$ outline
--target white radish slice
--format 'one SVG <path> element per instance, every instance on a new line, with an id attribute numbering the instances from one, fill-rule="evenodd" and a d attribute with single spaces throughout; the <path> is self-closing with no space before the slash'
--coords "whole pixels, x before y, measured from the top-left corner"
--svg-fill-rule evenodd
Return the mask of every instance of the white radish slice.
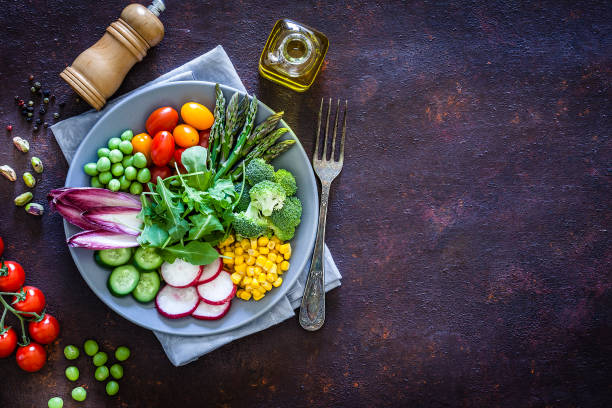
<path id="1" fill-rule="evenodd" d="M 201 272 L 201 267 L 198 265 L 194 265 L 179 258 L 178 258 L 172 263 L 164 262 L 161 267 L 161 274 L 165 282 L 169 285 L 178 288 L 183 288 L 192 285 L 197 282 Z"/>
<path id="2" fill-rule="evenodd" d="M 201 300 L 197 307 L 193 312 L 192 315 L 195 319 L 204 320 L 217 320 L 221 318 L 226 315 L 229 310 L 231 305 L 231 300 L 225 303 L 220 305 L 212 305 L 207 303 Z"/>
<path id="3" fill-rule="evenodd" d="M 222 261 L 218 258 L 210 264 L 202 266 L 202 272 L 198 280 L 198 284 L 206 283 L 213 280 L 219 275 L 222 270 Z"/>
<path id="4" fill-rule="evenodd" d="M 202 301 L 212 305 L 220 305 L 230 301 L 235 294 L 236 290 L 236 287 L 232 281 L 229 273 L 223 270 L 215 279 L 206 283 L 198 285 L 197 288 L 198 293 Z"/>
<path id="5" fill-rule="evenodd" d="M 155 300 L 157 309 L 159 313 L 168 318 L 173 319 L 189 316 L 197 307 L 200 302 L 197 291 L 194 287 L 180 288 L 176 288 L 166 284 L 158 293 Z"/>

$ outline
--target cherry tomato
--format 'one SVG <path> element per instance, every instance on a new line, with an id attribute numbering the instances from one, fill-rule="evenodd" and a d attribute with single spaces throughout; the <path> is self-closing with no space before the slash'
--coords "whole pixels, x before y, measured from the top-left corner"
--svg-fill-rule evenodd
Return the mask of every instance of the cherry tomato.
<path id="1" fill-rule="evenodd" d="M 186 149 L 184 148 L 178 148 L 177 150 L 176 148 L 173 157 L 175 162 L 180 166 L 182 166 L 181 158 L 183 153 Z"/>
<path id="2" fill-rule="evenodd" d="M 172 132 L 176 126 L 178 122 L 178 112 L 171 107 L 162 107 L 157 109 L 151 113 L 146 122 L 145 127 L 149 135 L 155 135 L 161 131 L 165 131 Z"/>
<path id="3" fill-rule="evenodd" d="M 4 243 L 2 238 L 0 236 L 0 256 L 2 256 L 4 249 Z"/>
<path id="4" fill-rule="evenodd" d="M 185 124 L 181 124 L 174 129 L 173 134 L 176 144 L 182 147 L 186 148 L 194 146 L 198 144 L 199 140 L 199 135 L 197 130 L 193 127 Z"/>
<path id="5" fill-rule="evenodd" d="M 23 370 L 29 372 L 35 372 L 40 370 L 45 364 L 47 355 L 45 350 L 40 344 L 36 343 L 31 343 L 28 345 L 19 347 L 16 354 L 16 360 L 19 367 Z"/>
<path id="6" fill-rule="evenodd" d="M 211 127 L 214 121 L 214 116 L 207 107 L 198 103 L 194 102 L 189 102 L 184 104 L 181 108 L 181 116 L 184 121 L 188 124 L 199 130 L 203 130 Z"/>
<path id="7" fill-rule="evenodd" d="M 14 303 L 13 306 L 17 311 L 24 312 L 28 312 L 41 313 L 45 306 L 45 297 L 42 291 L 36 287 L 30 286 L 24 286 L 23 289 L 26 294 L 25 300 Z"/>
<path id="8" fill-rule="evenodd" d="M 164 179 L 171 176 L 172 172 L 170 168 L 166 166 L 155 166 L 151 168 L 150 167 L 151 176 L 151 180 L 155 185 L 157 181 L 158 176 Z"/>
<path id="9" fill-rule="evenodd" d="M 175 142 L 173 137 L 171 133 L 167 131 L 160 131 L 154 137 L 151 149 L 151 158 L 154 164 L 158 166 L 163 166 L 167 165 L 170 160 L 173 156 L 175 148 Z"/>
<path id="10" fill-rule="evenodd" d="M 21 265 L 16 262 L 10 261 L 4 261 L 0 266 L 0 291 L 5 292 L 15 292 L 21 288 L 25 281 L 25 274 L 23 269 Z M 6 271 L 3 269 L 6 268 Z"/>
<path id="11" fill-rule="evenodd" d="M 208 149 L 209 144 L 210 130 L 211 129 L 205 129 L 207 130 L 203 130 L 199 131 L 199 141 L 198 145 Z"/>
<path id="12" fill-rule="evenodd" d="M 149 134 L 145 133 L 141 133 L 134 136 L 132 140 L 133 154 L 138 152 L 142 153 L 146 156 L 149 161 L 151 160 L 151 149 L 153 140 Z"/>
<path id="13" fill-rule="evenodd" d="M 4 328 L 5 332 L 0 335 L 0 358 L 5 358 L 12 354 L 16 347 L 17 343 L 17 336 L 15 332 L 12 328 Z"/>
<path id="14" fill-rule="evenodd" d="M 60 326 L 56 318 L 46 312 L 41 321 L 32 321 L 29 323 L 28 330 L 32 339 L 39 343 L 44 344 L 48 344 L 54 341 L 58 337 L 60 329 Z"/>

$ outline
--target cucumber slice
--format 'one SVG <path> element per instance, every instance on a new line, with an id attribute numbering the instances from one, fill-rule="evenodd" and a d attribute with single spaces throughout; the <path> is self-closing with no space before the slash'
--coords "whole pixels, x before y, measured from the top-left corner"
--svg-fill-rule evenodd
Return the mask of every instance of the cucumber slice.
<path id="1" fill-rule="evenodd" d="M 158 268 L 163 264 L 163 259 L 157 252 L 156 248 L 151 248 L 139 247 L 136 251 L 134 255 L 134 263 L 140 268 L 144 270 L 153 270 Z"/>
<path id="2" fill-rule="evenodd" d="M 132 265 L 123 265 L 115 268 L 108 277 L 108 286 L 111 293 L 116 296 L 125 296 L 133 291 L 139 283 L 140 277 L 140 273 L 137 268 Z"/>
<path id="3" fill-rule="evenodd" d="M 131 248 L 120 248 L 116 249 L 108 249 L 97 251 L 98 258 L 100 263 L 108 267 L 114 267 L 122 265 L 128 263 L 131 257 L 132 253 Z"/>
<path id="4" fill-rule="evenodd" d="M 142 272 L 137 287 L 132 291 L 132 295 L 138 302 L 146 303 L 152 301 L 156 296 L 159 290 L 160 286 L 160 279 L 159 275 L 157 271 L 153 271 L 149 272 Z"/>

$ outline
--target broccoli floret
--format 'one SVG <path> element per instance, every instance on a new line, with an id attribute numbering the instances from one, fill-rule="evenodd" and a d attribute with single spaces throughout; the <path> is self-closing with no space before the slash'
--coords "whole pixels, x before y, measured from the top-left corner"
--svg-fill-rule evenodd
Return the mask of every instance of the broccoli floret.
<path id="1" fill-rule="evenodd" d="M 237 214 L 234 215 L 233 226 L 237 234 L 246 238 L 255 238 L 265 234 L 268 230 L 268 225 L 267 220 L 260 215 L 258 210 L 250 204 L 247 209 Z"/>
<path id="2" fill-rule="evenodd" d="M 297 197 L 287 197 L 282 208 L 273 211 L 269 219 L 269 220 L 273 225 L 282 230 L 286 230 L 292 227 L 296 227 L 300 222 L 302 211 L 302 205 L 300 201 Z"/>
<path id="3" fill-rule="evenodd" d="M 276 236 L 282 241 L 287 241 L 291 240 L 294 236 L 295 231 L 295 227 L 287 227 L 289 228 L 283 230 L 279 228 L 272 224 L 271 223 L 270 227 Z"/>
<path id="4" fill-rule="evenodd" d="M 284 169 L 280 169 L 275 172 L 274 178 L 274 182 L 278 183 L 283 187 L 285 191 L 287 196 L 293 196 L 297 190 L 297 186 L 296 181 L 293 175 L 288 171 Z"/>
<path id="5" fill-rule="evenodd" d="M 245 211 L 248 207 L 250 203 L 250 199 L 249 192 L 250 188 L 246 182 L 243 190 L 243 183 L 241 182 L 234 185 L 234 188 L 236 193 L 236 197 L 238 197 L 242 191 L 242 197 L 240 195 L 240 199 L 234 208 L 234 211 L 237 212 Z"/>
<path id="6" fill-rule="evenodd" d="M 275 209 L 279 209 L 283 206 L 286 196 L 284 189 L 278 184 L 268 180 L 261 181 L 253 186 L 250 191 L 251 205 L 254 206 L 260 210 L 264 216 L 270 216 Z"/>
<path id="7" fill-rule="evenodd" d="M 258 158 L 250 161 L 245 170 L 245 176 L 250 185 L 254 185 L 262 181 L 267 180 L 273 181 L 274 177 L 274 168 L 262 159 Z"/>

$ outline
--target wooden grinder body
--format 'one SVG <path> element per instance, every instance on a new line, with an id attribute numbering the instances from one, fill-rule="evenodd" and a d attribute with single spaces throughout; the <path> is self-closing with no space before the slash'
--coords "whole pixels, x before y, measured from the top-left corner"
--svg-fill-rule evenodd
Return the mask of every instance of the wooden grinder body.
<path id="1" fill-rule="evenodd" d="M 131 4 L 123 10 L 119 19 L 106 28 L 106 33 L 95 44 L 80 54 L 74 61 L 72 65 L 64 70 L 60 75 L 78 94 L 97 110 L 101 109 L 109 97 L 114 94 L 121 84 L 127 73 L 135 63 L 143 59 L 149 48 L 158 44 L 164 36 L 164 27 L 160 20 L 150 11 L 145 7 L 139 4 Z"/>

